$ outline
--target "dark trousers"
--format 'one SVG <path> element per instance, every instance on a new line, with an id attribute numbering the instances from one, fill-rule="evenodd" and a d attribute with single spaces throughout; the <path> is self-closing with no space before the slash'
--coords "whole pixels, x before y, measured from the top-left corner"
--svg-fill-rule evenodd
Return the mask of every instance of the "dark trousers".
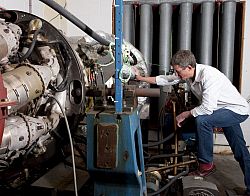
<path id="1" fill-rule="evenodd" d="M 248 192 L 250 192 L 250 155 L 245 142 L 241 127 L 240 128 L 240 123 L 244 121 L 248 118 L 248 115 L 242 115 L 238 114 L 226 109 L 220 109 L 215 111 L 210 115 L 202 115 L 195 118 L 195 120 L 197 131 L 198 153 L 198 160 L 204 163 L 209 163 L 213 162 L 213 128 L 217 127 L 219 128 L 223 128 L 224 134 L 231 148 L 235 158 L 239 163 L 241 168 L 244 175 L 244 179 L 246 187 Z"/>

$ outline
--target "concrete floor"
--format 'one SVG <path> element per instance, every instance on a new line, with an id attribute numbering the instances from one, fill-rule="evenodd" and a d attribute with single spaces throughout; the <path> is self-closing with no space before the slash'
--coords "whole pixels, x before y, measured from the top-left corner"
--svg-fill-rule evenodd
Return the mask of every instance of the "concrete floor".
<path id="1" fill-rule="evenodd" d="M 215 154 L 214 157 L 214 162 L 216 166 L 216 171 L 212 174 L 204 179 L 211 182 L 212 182 L 217 185 L 217 187 L 220 193 L 219 195 L 222 196 L 230 196 L 237 195 L 234 190 L 235 189 L 245 189 L 244 179 L 243 178 L 243 174 L 239 166 L 238 162 L 236 162 L 233 156 L 234 155 L 223 155 Z"/>

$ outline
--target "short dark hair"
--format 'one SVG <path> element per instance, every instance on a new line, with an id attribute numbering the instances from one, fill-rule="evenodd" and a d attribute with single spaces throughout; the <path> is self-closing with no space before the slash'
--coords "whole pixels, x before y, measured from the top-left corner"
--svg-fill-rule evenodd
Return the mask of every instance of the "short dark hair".
<path id="1" fill-rule="evenodd" d="M 173 56 L 171 60 L 171 64 L 172 66 L 174 65 L 178 65 L 182 67 L 188 67 L 186 66 L 190 65 L 195 68 L 196 66 L 196 59 L 193 53 L 189 50 L 180 50 L 176 52 Z"/>

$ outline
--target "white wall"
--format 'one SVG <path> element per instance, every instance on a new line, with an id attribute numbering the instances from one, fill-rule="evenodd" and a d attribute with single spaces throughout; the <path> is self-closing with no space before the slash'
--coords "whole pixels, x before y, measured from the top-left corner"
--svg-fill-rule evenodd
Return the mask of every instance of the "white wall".
<path id="1" fill-rule="evenodd" d="M 112 0 L 54 0 L 59 4 L 64 7 L 66 4 L 66 9 L 72 13 L 72 14 L 78 18 L 85 24 L 95 31 L 100 30 L 108 33 L 112 33 Z M 0 0 L 0 6 L 7 9 L 18 10 L 22 11 L 29 12 L 31 6 L 32 8 L 32 13 L 50 22 L 55 26 L 60 29 L 68 36 L 72 36 L 83 35 L 83 32 L 79 28 L 74 26 L 73 24 L 62 17 L 59 16 L 54 19 L 53 18 L 59 14 L 38 0 Z"/>
<path id="2" fill-rule="evenodd" d="M 79 0 L 70 0 L 70 2 L 68 6 L 68 10 L 83 21 L 84 23 L 92 29 L 96 31 L 97 30 L 101 30 L 105 32 L 110 33 L 112 32 L 112 0 L 90 0 L 92 1 L 86 0 L 80 0 L 81 4 L 79 6 Z M 80 30 L 74 26 L 73 27 L 70 23 L 69 26 L 67 33 L 69 35 L 77 35 L 81 34 Z"/>

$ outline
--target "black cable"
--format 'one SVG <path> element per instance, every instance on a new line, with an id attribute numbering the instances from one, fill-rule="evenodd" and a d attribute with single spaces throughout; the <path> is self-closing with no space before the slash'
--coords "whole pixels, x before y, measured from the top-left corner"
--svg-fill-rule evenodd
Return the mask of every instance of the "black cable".
<path id="1" fill-rule="evenodd" d="M 63 66 L 60 66 L 60 68 L 63 68 L 63 77 L 62 75 L 63 81 L 57 86 L 55 86 L 50 83 L 49 86 L 53 91 L 58 92 L 62 92 L 68 88 L 69 82 L 69 70 L 71 69 L 72 63 L 72 59 L 67 49 L 67 47 L 62 41 L 58 40 L 54 41 L 48 42 L 39 42 L 38 44 L 39 46 L 48 45 L 56 45 L 54 46 L 58 47 L 58 52 L 60 52 L 60 57 L 64 56 L 64 59 L 61 59 Z M 64 53 L 62 55 L 61 51 L 62 53 L 61 49 L 62 49 Z"/>
<path id="2" fill-rule="evenodd" d="M 38 0 L 40 1 L 47 5 L 51 8 L 58 12 L 59 14 L 63 16 L 75 25 L 82 30 L 87 34 L 97 41 L 104 45 L 109 46 L 110 42 L 102 37 L 96 33 L 90 28 L 76 17 L 73 15 L 68 11 L 60 5 L 54 1 L 50 0 Z"/>
<path id="3" fill-rule="evenodd" d="M 149 147 L 156 146 L 162 144 L 167 141 L 171 139 L 175 134 L 175 132 L 172 133 L 166 137 L 164 139 L 157 142 L 147 143 L 149 144 L 143 144 L 143 147 Z"/>
<path id="4" fill-rule="evenodd" d="M 190 169 L 186 168 L 188 169 L 180 173 L 175 176 L 165 185 L 160 189 L 158 191 L 151 193 L 148 194 L 148 196 L 152 196 L 160 194 L 162 192 L 168 188 L 180 177 L 188 174 L 189 170 Z"/>
<path id="5" fill-rule="evenodd" d="M 26 53 L 21 57 L 20 62 L 21 62 L 27 59 L 31 54 L 34 49 L 37 39 L 37 37 L 40 31 L 40 29 L 37 29 L 34 34 L 33 37 L 33 39 L 31 45 Z"/>

